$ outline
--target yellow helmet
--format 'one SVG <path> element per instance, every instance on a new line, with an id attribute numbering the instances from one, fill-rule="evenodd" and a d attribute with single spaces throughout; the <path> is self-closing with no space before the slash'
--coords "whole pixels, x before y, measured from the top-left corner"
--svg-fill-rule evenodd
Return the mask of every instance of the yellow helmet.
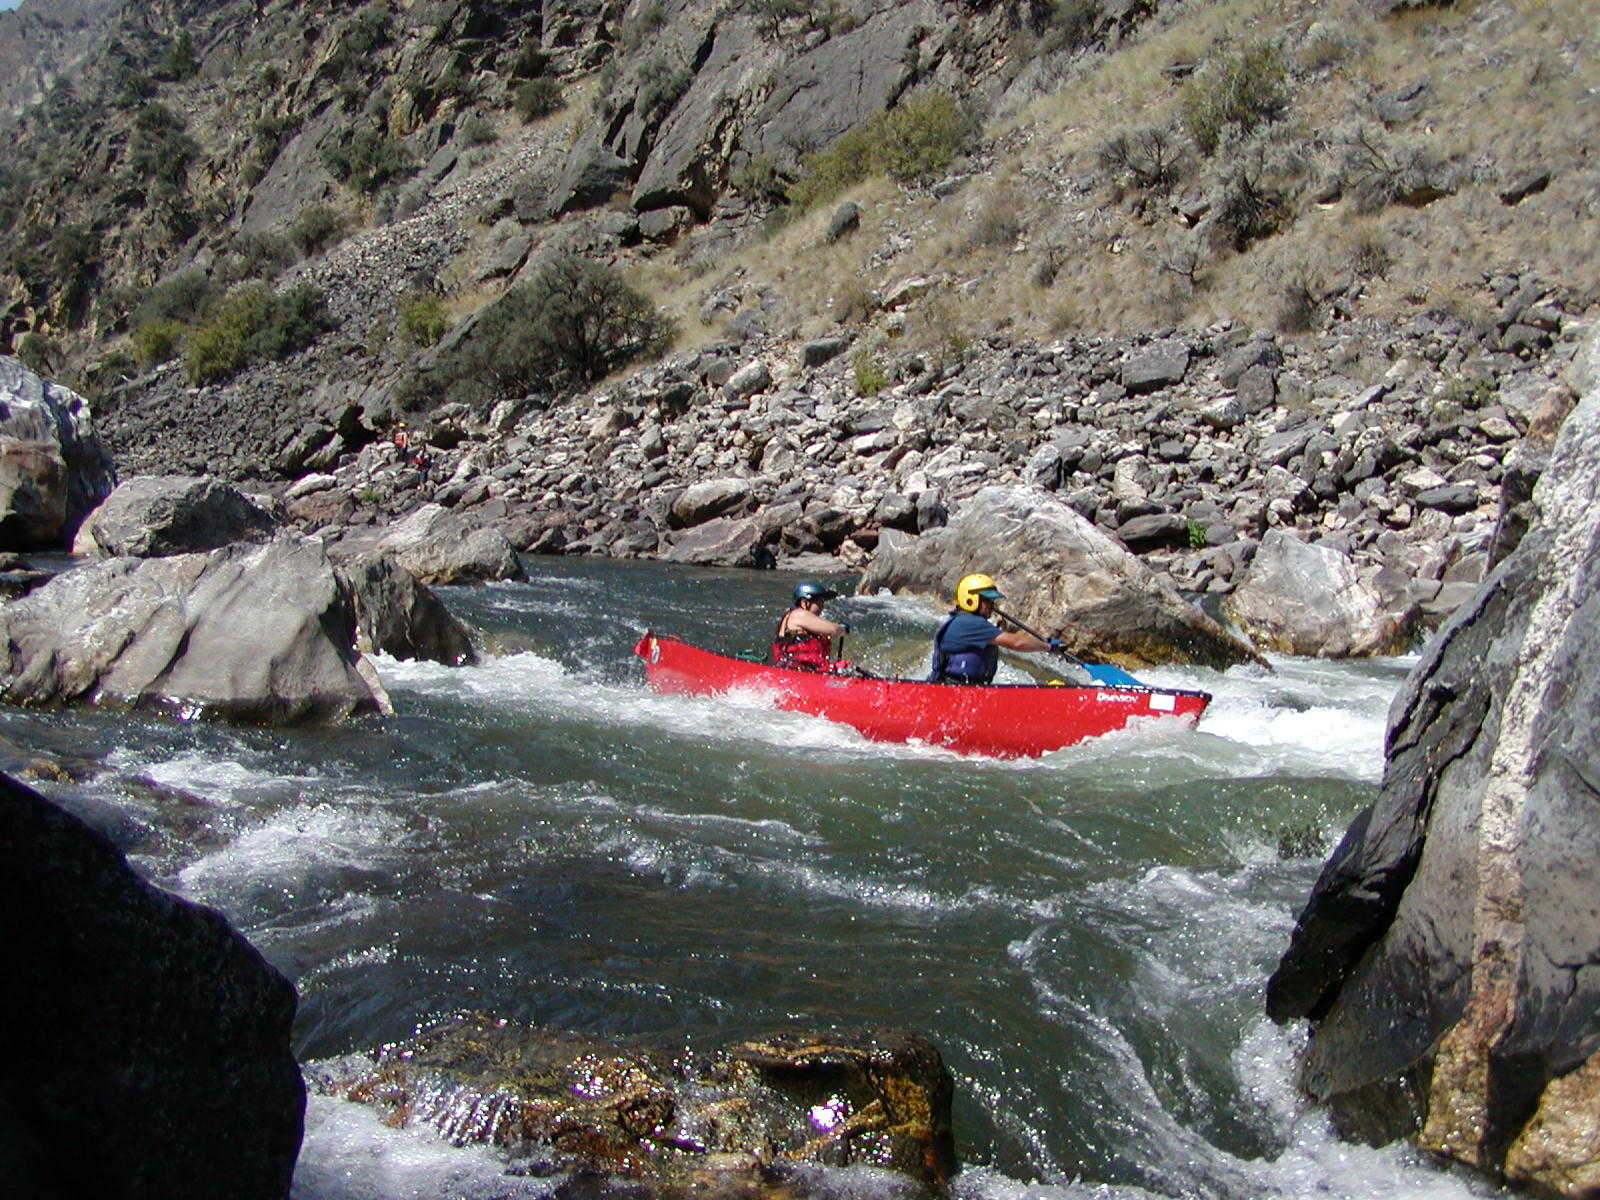
<path id="1" fill-rule="evenodd" d="M 994 581 L 988 574 L 968 574 L 960 580 L 955 590 L 955 604 L 958 609 L 969 612 L 977 612 L 981 599 L 998 600 L 1004 598 L 996 586 Z"/>

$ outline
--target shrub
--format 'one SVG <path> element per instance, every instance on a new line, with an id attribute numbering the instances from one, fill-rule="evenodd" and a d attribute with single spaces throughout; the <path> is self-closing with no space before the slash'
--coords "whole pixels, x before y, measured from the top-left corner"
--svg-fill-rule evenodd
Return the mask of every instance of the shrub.
<path id="1" fill-rule="evenodd" d="M 181 323 L 193 323 L 211 302 L 215 294 L 215 287 L 206 274 L 198 269 L 190 269 L 176 274 L 151 287 L 134 310 L 133 321 L 136 326 L 158 319 L 167 319 Z"/>
<path id="2" fill-rule="evenodd" d="M 128 155 L 128 166 L 136 177 L 176 189 L 184 183 L 189 165 L 199 153 L 199 146 L 184 131 L 184 122 L 163 105 L 152 103 L 144 106 L 135 119 Z"/>
<path id="3" fill-rule="evenodd" d="M 1261 124 L 1280 117 L 1288 102 L 1287 77 L 1280 52 L 1270 43 L 1253 40 L 1204 67 L 1185 86 L 1181 100 L 1182 115 L 1187 132 L 1204 154 L 1213 155 L 1229 131 L 1244 135 Z"/>
<path id="4" fill-rule="evenodd" d="M 977 124 L 948 91 L 929 91 L 871 119 L 840 137 L 831 147 L 807 157 L 801 178 L 789 188 L 789 199 L 803 210 L 829 199 L 841 191 L 873 175 L 884 174 L 903 181 L 942 170 L 974 136 Z"/>
<path id="5" fill-rule="evenodd" d="M 1430 144 L 1418 138 L 1390 136 L 1373 126 L 1361 125 L 1340 130 L 1336 142 L 1340 151 L 1340 173 L 1358 213 L 1374 213 L 1396 203 L 1420 206 L 1453 192 L 1458 184 L 1450 164 Z"/>
<path id="6" fill-rule="evenodd" d="M 431 346 L 437 343 L 449 329 L 450 323 L 442 298 L 428 293 L 407 299 L 399 307 L 399 328 L 402 336 L 415 345 L 421 347 Z"/>
<path id="7" fill-rule="evenodd" d="M 309 257 L 318 253 L 343 237 L 347 227 L 344 215 L 331 205 L 314 204 L 304 207 L 299 211 L 287 230 L 288 237 L 304 256 Z"/>
<path id="8" fill-rule="evenodd" d="M 218 265 L 218 274 L 228 283 L 253 278 L 269 278 L 278 274 L 294 261 L 295 253 L 287 238 L 278 234 L 261 232 L 257 233 L 241 233 L 233 239 L 228 256 Z"/>
<path id="9" fill-rule="evenodd" d="M 734 191 L 743 198 L 754 200 L 782 200 L 784 196 L 784 182 L 773 160 L 765 155 L 755 155 L 742 162 L 731 174 L 729 182 Z"/>
<path id="10" fill-rule="evenodd" d="M 153 73 L 156 79 L 168 82 L 179 82 L 190 78 L 198 73 L 200 64 L 194 53 L 192 37 L 185 30 L 168 45 Z"/>
<path id="11" fill-rule="evenodd" d="M 473 330 L 439 368 L 441 377 L 421 384 L 434 392 L 442 384 L 449 398 L 480 406 L 501 398 L 587 386 L 627 363 L 660 353 L 670 341 L 673 326 L 608 264 L 564 253 L 547 261 L 529 283 L 510 289 L 483 312 Z"/>
<path id="12" fill-rule="evenodd" d="M 523 83 L 516 88 L 514 95 L 514 107 L 520 119 L 527 122 L 549 115 L 559 110 L 564 102 L 559 84 L 551 78 L 539 78 Z"/>
<path id="13" fill-rule="evenodd" d="M 326 149 L 323 154 L 323 163 L 338 182 L 347 183 L 361 193 L 370 193 L 392 180 L 410 173 L 415 169 L 415 164 L 401 143 L 377 129 L 363 129 L 355 133 L 344 144 Z"/>
<path id="14" fill-rule="evenodd" d="M 498 134 L 492 122 L 480 114 L 475 113 L 468 116 L 462 123 L 460 130 L 460 136 L 464 144 L 470 148 L 494 143 L 498 139 Z"/>
<path id="15" fill-rule="evenodd" d="M 1135 188 L 1163 193 L 1171 189 L 1181 176 L 1183 161 L 1182 146 L 1171 130 L 1155 123 L 1116 128 L 1098 150 L 1098 163 L 1116 182 L 1129 184 Z"/>
<path id="16" fill-rule="evenodd" d="M 886 369 L 880 360 L 868 351 L 862 350 L 853 358 L 854 379 L 858 395 L 865 397 L 875 397 L 889 383 Z"/>
<path id="17" fill-rule="evenodd" d="M 1307 259 L 1296 257 L 1282 263 L 1269 278 L 1276 294 L 1277 304 L 1275 319 L 1278 329 L 1284 332 L 1307 332 L 1313 327 L 1321 306 L 1324 288 L 1319 273 Z"/>
<path id="18" fill-rule="evenodd" d="M 177 355 L 187 328 L 182 323 L 166 318 L 157 317 L 146 321 L 136 327 L 132 335 L 133 350 L 138 363 L 148 366 L 168 361 Z"/>
<path id="19" fill-rule="evenodd" d="M 45 376 L 54 376 L 56 372 L 55 366 L 61 349 L 54 339 L 47 335 L 39 332 L 28 332 L 16 343 L 16 356 L 24 365 L 37 374 Z"/>
<path id="20" fill-rule="evenodd" d="M 991 194 L 976 216 L 966 240 L 967 248 L 1012 248 L 1023 231 L 1023 225 L 1016 196 L 1009 188 L 1000 188 Z"/>
<path id="21" fill-rule="evenodd" d="M 743 7 L 764 26 L 768 37 L 777 38 L 781 30 L 781 26 L 784 21 L 805 15 L 809 6 L 800 0 L 745 0 Z"/>
<path id="22" fill-rule="evenodd" d="M 692 73 L 683 65 L 670 62 L 664 57 L 659 55 L 645 62 L 638 75 L 638 109 L 645 114 L 658 114 L 670 109 L 688 88 L 692 80 Z"/>
<path id="23" fill-rule="evenodd" d="M 1036 17 L 1036 30 L 1040 36 L 1040 51 L 1047 53 L 1086 46 L 1092 41 L 1105 13 L 1100 0 L 1055 0 L 1042 8 Z"/>
<path id="24" fill-rule="evenodd" d="M 652 0 L 623 25 L 619 41 L 624 55 L 632 55 L 653 35 L 667 25 L 669 14 L 661 0 Z"/>
<path id="25" fill-rule="evenodd" d="M 511 67 L 511 76 L 520 79 L 533 79 L 543 76 L 548 68 L 550 58 L 536 45 L 527 45 L 520 50 Z"/>
<path id="26" fill-rule="evenodd" d="M 1204 549 L 1207 543 L 1207 536 L 1205 526 L 1193 518 L 1188 518 L 1185 523 L 1185 539 L 1188 546 L 1191 550 L 1199 550 Z"/>
<path id="27" fill-rule="evenodd" d="M 311 285 L 301 284 L 275 295 L 261 282 L 242 284 L 211 306 L 203 322 L 188 337 L 183 364 L 192 383 L 201 384 L 226 380 L 250 362 L 283 356 L 307 345 L 328 326 L 323 295 Z"/>

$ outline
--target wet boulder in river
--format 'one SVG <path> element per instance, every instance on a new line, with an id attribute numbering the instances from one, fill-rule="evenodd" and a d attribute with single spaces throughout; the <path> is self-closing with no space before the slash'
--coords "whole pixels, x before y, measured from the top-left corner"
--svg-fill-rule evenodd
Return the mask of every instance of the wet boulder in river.
<path id="1" fill-rule="evenodd" d="M 115 487 L 115 471 L 110 457 L 94 431 L 89 403 L 67 388 L 39 377 L 14 358 L 0 356 L 0 550 L 60 549 L 69 545 L 81 519 Z"/>
<path id="2" fill-rule="evenodd" d="M 338 575 L 350 591 L 355 611 L 357 648 L 365 653 L 383 653 L 399 659 L 424 659 L 451 665 L 468 665 L 477 659 L 467 627 L 448 611 L 436 595 L 402 566 L 386 555 L 366 555 L 338 565 Z"/>
<path id="3" fill-rule="evenodd" d="M 437 504 L 423 505 L 389 530 L 378 544 L 379 551 L 391 555 L 422 582 L 431 585 L 524 579 L 524 572 L 508 539 L 495 529 L 473 525 Z"/>
<path id="4" fill-rule="evenodd" d="M 544 1170 L 570 1170 L 644 1182 L 659 1188 L 721 1184 L 739 1191 L 807 1164 L 868 1165 L 899 1172 L 931 1186 L 945 1183 L 956 1169 L 951 1130 L 952 1080 L 936 1048 L 916 1034 L 880 1030 L 818 1034 L 791 1032 L 734 1043 L 691 1062 L 676 1054 L 601 1043 L 578 1034 L 518 1026 L 473 1013 L 445 1023 L 384 1051 L 374 1063 L 343 1061 L 313 1071 L 314 1086 L 326 1093 L 381 1107 L 395 1123 L 430 1125 L 455 1142 L 485 1142 Z"/>
<path id="5" fill-rule="evenodd" d="M 241 541 L 268 541 L 277 529 L 277 521 L 266 510 L 234 487 L 206 476 L 136 476 L 123 482 L 82 522 L 74 547 L 75 553 L 109 557 L 120 556 L 151 557 L 207 551 Z"/>
<path id="6" fill-rule="evenodd" d="M 1360 580 L 1351 557 L 1331 547 L 1304 542 L 1287 531 L 1275 529 L 1265 534 L 1241 584 L 1224 602 L 1224 613 L 1261 648 L 1290 654 L 1323 657 L 1358 657 L 1402 653 L 1408 642 L 1415 611 L 1394 611 L 1386 607 L 1375 589 Z"/>
<path id="7" fill-rule="evenodd" d="M 1546 1195 L 1592 1195 L 1600 1179 L 1600 979 L 1593 964 L 1600 941 L 1600 895 L 1593 884 L 1600 855 L 1600 743 L 1594 733 L 1600 707 L 1600 507 L 1600 386 L 1597 382 L 1568 419 L 1533 495 L 1537 516 L 1517 547 L 1436 635 L 1390 710 L 1384 787 L 1375 805 L 1357 817 L 1316 883 L 1267 992 L 1268 1013 L 1279 1021 L 1308 1016 L 1313 1024 L 1301 1068 L 1301 1084 L 1316 1099 L 1330 1105 L 1341 1131 L 1376 1142 L 1410 1134 L 1428 1151 L 1503 1174 L 1514 1183 Z"/>
<path id="8" fill-rule="evenodd" d="M 974 570 L 992 574 L 1007 597 L 1002 608 L 1037 630 L 1061 637 L 1072 654 L 1132 667 L 1166 663 L 1192 663 L 1220 668 L 1260 660 L 1256 652 L 1157 579 L 1140 561 L 1059 499 L 1037 487 L 1012 485 L 985 488 L 958 510 L 948 525 L 915 538 L 885 539 L 864 575 L 859 590 L 866 595 L 881 589 L 923 596 L 948 609 L 957 580 Z"/>
<path id="9" fill-rule="evenodd" d="M 0 1160 L 6 1167 L 1 1191 L 12 1200 L 48 1200 L 84 1196 L 133 1200 L 281 1200 L 288 1192 L 302 1131 L 305 1089 L 289 1043 L 296 1002 L 293 987 L 214 911 L 172 896 L 144 881 L 104 837 L 33 791 L 0 774 L 0 944 L 5 946 L 5 968 L 0 971 L 0 1019 L 11 1033 L 0 1073 Z"/>
<path id="10" fill-rule="evenodd" d="M 185 715 L 210 714 L 272 725 L 327 720 L 389 709 L 388 698 L 369 665 L 354 648 L 355 624 L 350 598 L 321 545 L 310 541 L 284 539 L 263 545 L 238 544 L 208 553 L 142 559 L 126 557 L 105 560 L 62 574 L 30 594 L 0 608 L 0 700 L 40 707 L 78 703 L 160 709 Z"/>

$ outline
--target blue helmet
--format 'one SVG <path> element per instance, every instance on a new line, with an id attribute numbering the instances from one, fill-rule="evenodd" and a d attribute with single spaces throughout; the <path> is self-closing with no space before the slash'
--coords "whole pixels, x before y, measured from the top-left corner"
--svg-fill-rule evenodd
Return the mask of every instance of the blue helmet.
<path id="1" fill-rule="evenodd" d="M 793 590 L 793 598 L 796 603 L 807 600 L 822 602 L 838 597 L 839 593 L 818 582 L 812 581 L 807 581 L 796 585 Z"/>

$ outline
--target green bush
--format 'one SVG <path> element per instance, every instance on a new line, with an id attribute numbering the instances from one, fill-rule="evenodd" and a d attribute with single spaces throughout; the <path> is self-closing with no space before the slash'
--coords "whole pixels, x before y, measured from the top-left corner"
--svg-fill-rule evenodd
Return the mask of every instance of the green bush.
<path id="1" fill-rule="evenodd" d="M 1043 8 L 1037 21 L 1040 40 L 1040 50 L 1046 53 L 1086 46 L 1092 41 L 1105 13 L 1100 0 L 1055 0 Z"/>
<path id="2" fill-rule="evenodd" d="M 672 324 L 606 263 L 566 254 L 549 259 L 529 283 L 510 289 L 482 313 L 469 336 L 440 363 L 433 377 L 415 383 L 417 394 L 444 391 L 448 397 L 480 408 L 501 398 L 582 388 L 628 363 L 659 354 L 670 343 Z"/>
<path id="3" fill-rule="evenodd" d="M 226 380 L 250 362 L 280 357 L 308 345 L 328 326 L 323 295 L 311 285 L 301 284 L 275 295 L 261 282 L 242 284 L 211 306 L 203 322 L 187 337 L 184 364 L 189 378 L 194 385 Z"/>
<path id="4" fill-rule="evenodd" d="M 261 232 L 257 233 L 242 233 L 234 238 L 229 248 L 229 253 L 218 266 L 217 273 L 226 282 L 230 283 L 253 278 L 269 278 L 275 276 L 292 263 L 296 256 L 287 238 L 278 234 Z"/>
<path id="5" fill-rule="evenodd" d="M 619 41 L 624 54 L 630 55 L 637 51 L 650 37 L 662 29 L 668 23 L 669 15 L 661 0 L 653 0 L 623 24 Z"/>
<path id="6" fill-rule="evenodd" d="M 864 350 L 857 354 L 853 360 L 854 378 L 858 395 L 865 397 L 874 397 L 888 384 L 887 372 L 881 361 L 869 352 Z"/>
<path id="7" fill-rule="evenodd" d="M 199 155 L 199 146 L 185 133 L 183 121 L 163 105 L 152 103 L 144 106 L 135 119 L 128 154 L 129 169 L 138 178 L 175 189 L 183 186 L 189 165 Z"/>
<path id="8" fill-rule="evenodd" d="M 559 110 L 564 103 L 559 83 L 551 78 L 537 78 L 519 85 L 514 92 L 513 101 L 515 110 L 522 121 L 528 122 L 551 114 Z"/>
<path id="9" fill-rule="evenodd" d="M 133 352 L 140 365 L 149 366 L 168 361 L 177 355 L 182 343 L 187 327 L 179 322 L 168 318 L 156 317 L 137 325 L 132 335 Z"/>
<path id="10" fill-rule="evenodd" d="M 215 286 L 203 271 L 191 269 L 176 274 L 150 288 L 134 309 L 133 322 L 137 326 L 153 320 L 165 318 L 181 323 L 190 323 L 197 319 L 215 297 Z"/>
<path id="11" fill-rule="evenodd" d="M 800 178 L 788 189 L 791 202 L 804 209 L 826 201 L 847 188 L 873 175 L 884 174 L 903 181 L 943 170 L 976 134 L 976 123 L 950 93 L 932 90 L 874 117 L 841 136 L 832 146 L 806 158 Z"/>
<path id="12" fill-rule="evenodd" d="M 429 294 L 410 298 L 402 303 L 399 309 L 399 330 L 407 340 L 420 347 L 432 346 L 438 342 L 450 328 L 450 322 L 442 298 Z"/>
<path id="13" fill-rule="evenodd" d="M 1287 75 L 1281 54 L 1273 44 L 1263 41 L 1250 41 L 1201 69 L 1185 86 L 1180 104 L 1186 130 L 1203 153 L 1213 155 L 1228 134 L 1243 135 L 1262 124 L 1281 116 L 1288 103 Z"/>
<path id="14" fill-rule="evenodd" d="M 344 215 L 335 207 L 325 204 L 313 204 L 302 208 L 288 227 L 287 236 L 306 258 L 317 254 L 343 237 L 347 227 Z"/>
<path id="15" fill-rule="evenodd" d="M 194 53 L 193 40 L 186 30 L 168 44 L 154 72 L 155 78 L 167 82 L 178 82 L 189 79 L 198 73 L 200 65 Z"/>
<path id="16" fill-rule="evenodd" d="M 640 112 L 646 114 L 661 114 L 670 109 L 688 88 L 692 80 L 692 73 L 684 65 L 671 62 L 659 55 L 646 62 L 639 72 L 637 105 Z"/>
<path id="17" fill-rule="evenodd" d="M 512 77 L 520 79 L 535 79 L 543 76 L 549 68 L 549 57 L 536 45 L 528 45 L 521 49 L 511 67 Z"/>
<path id="18" fill-rule="evenodd" d="M 399 141 L 376 129 L 362 129 L 353 134 L 344 144 L 326 149 L 323 154 L 323 163 L 337 181 L 348 184 L 363 194 L 373 192 L 386 183 L 415 171 L 415 163 Z"/>
<path id="19" fill-rule="evenodd" d="M 462 123 L 460 129 L 460 137 L 464 146 L 473 147 L 491 144 L 497 140 L 498 132 L 490 121 L 480 114 L 475 113 L 468 116 Z"/>

